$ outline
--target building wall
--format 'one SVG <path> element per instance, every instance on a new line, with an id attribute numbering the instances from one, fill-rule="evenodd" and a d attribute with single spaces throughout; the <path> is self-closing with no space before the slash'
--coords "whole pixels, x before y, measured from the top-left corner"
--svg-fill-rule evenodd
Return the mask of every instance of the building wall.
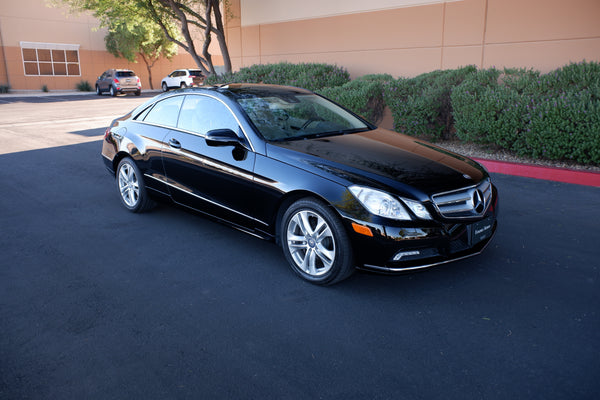
<path id="1" fill-rule="evenodd" d="M 234 69 L 258 63 L 289 62 L 324 62 L 345 66 L 354 77 L 370 73 L 389 73 L 395 76 L 413 76 L 428 71 L 471 65 L 485 68 L 493 66 L 535 68 L 544 72 L 569 63 L 583 60 L 600 61 L 600 0 L 372 0 L 366 2 L 357 0 L 337 1 L 309 0 L 232 0 L 232 13 L 237 17 L 228 21 L 228 41 Z"/>
<path id="2" fill-rule="evenodd" d="M 110 68 L 126 68 L 134 70 L 141 80 L 143 90 L 150 88 L 146 66 L 140 58 L 136 64 L 113 56 L 105 50 L 104 38 L 106 34 L 105 29 L 98 29 L 99 22 L 89 14 L 71 15 L 66 8 L 51 8 L 46 5 L 47 0 L 23 0 L 15 1 L 1 0 L 0 5 L 0 35 L 2 48 L 0 52 L 0 84 L 9 84 L 13 90 L 40 90 L 44 84 L 50 90 L 63 90 L 74 89 L 77 83 L 83 80 L 87 81 L 93 86 L 98 75 Z M 79 45 L 79 76 L 26 76 L 24 68 L 24 62 L 21 47 L 22 42 Z M 181 68 L 192 68 L 196 66 L 191 56 L 180 49 L 178 54 L 171 60 L 161 59 L 152 67 L 153 88 L 159 88 L 161 79 L 174 69 Z M 222 57 L 218 53 L 212 57 L 216 65 L 222 64 Z"/>

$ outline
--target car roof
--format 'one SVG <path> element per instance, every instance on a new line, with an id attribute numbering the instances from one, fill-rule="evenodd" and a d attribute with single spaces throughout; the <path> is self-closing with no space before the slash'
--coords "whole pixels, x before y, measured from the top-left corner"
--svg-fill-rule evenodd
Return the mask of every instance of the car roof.
<path id="1" fill-rule="evenodd" d="M 166 98 L 173 96 L 187 94 L 208 94 L 220 96 L 227 98 L 235 102 L 246 95 L 255 95 L 263 97 L 274 96 L 283 96 L 293 94 L 314 94 L 311 91 L 297 87 L 267 84 L 249 83 L 232 83 L 223 85 L 196 87 L 179 89 L 172 91 L 164 92 L 148 100 L 136 108 L 132 113 L 136 114 L 151 104 Z"/>
<path id="2" fill-rule="evenodd" d="M 216 90 L 226 94 L 228 93 L 237 98 L 244 95 L 251 94 L 262 96 L 273 96 L 289 94 L 312 94 L 312 92 L 308 90 L 296 87 L 279 85 L 267 84 L 243 83 L 232 83 L 218 86 Z"/>

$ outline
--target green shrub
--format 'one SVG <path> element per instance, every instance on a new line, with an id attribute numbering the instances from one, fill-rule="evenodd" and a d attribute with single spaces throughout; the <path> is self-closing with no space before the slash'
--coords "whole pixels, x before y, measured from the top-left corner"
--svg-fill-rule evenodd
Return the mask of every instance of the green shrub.
<path id="1" fill-rule="evenodd" d="M 393 81 L 393 76 L 386 74 L 378 75 L 367 75 L 353 80 L 341 86 L 325 88 L 316 91 L 324 96 L 331 99 L 344 106 L 368 120 L 376 124 L 380 122 L 383 116 L 385 105 L 383 94 L 383 88 L 385 83 Z"/>
<path id="2" fill-rule="evenodd" d="M 42 91 L 45 92 L 49 92 L 49 90 L 47 86 L 48 85 L 43 85 L 41 88 Z"/>
<path id="3" fill-rule="evenodd" d="M 557 97 L 535 98 L 527 116 L 527 126 L 525 134 L 525 145 L 520 149 L 515 149 L 520 154 L 536 157 L 556 160 L 565 159 L 583 163 L 600 164 L 600 101 L 598 97 L 598 85 L 595 90 L 585 89 L 578 92 L 574 91 L 569 91 Z"/>
<path id="4" fill-rule="evenodd" d="M 87 92 L 88 92 L 93 90 L 91 84 L 87 81 L 83 80 L 76 84 L 76 88 L 78 91 Z"/>
<path id="5" fill-rule="evenodd" d="M 453 135 L 453 122 L 450 96 L 453 88 L 461 83 L 465 79 L 476 72 L 476 67 L 471 66 L 451 70 L 440 70 L 420 75 L 414 78 L 402 78 L 384 85 L 385 102 L 390 107 L 394 120 L 395 130 L 411 135 L 425 137 L 433 140 L 444 139 L 450 139 Z"/>
<path id="6" fill-rule="evenodd" d="M 0 93 L 9 93 L 10 91 L 10 86 L 7 84 L 3 84 L 1 85 L 0 86 Z"/>
<path id="7" fill-rule="evenodd" d="M 454 89 L 451 97 L 454 112 L 456 135 L 463 140 L 491 144 L 510 150 L 519 155 L 556 160 L 571 160 L 586 164 L 600 164 L 600 64 L 583 62 L 566 66 L 542 75 L 537 71 L 514 70 L 499 71 L 494 69 L 479 71 Z"/>
<path id="8" fill-rule="evenodd" d="M 484 144 L 495 144 L 505 148 L 518 148 L 522 145 L 516 142 L 525 128 L 524 116 L 528 105 L 517 91 L 502 84 L 504 76 L 512 82 L 516 79 L 514 74 L 507 74 L 494 68 L 478 71 L 467 78 L 453 90 L 451 95 L 452 107 L 454 111 L 454 125 L 456 136 L 461 140 Z"/>
<path id="9" fill-rule="evenodd" d="M 344 68 L 329 64 L 309 63 L 292 64 L 283 62 L 276 64 L 260 64 L 242 68 L 238 71 L 230 74 L 211 76 L 206 79 L 206 84 L 211 85 L 222 83 L 260 83 L 286 85 L 299 87 L 314 91 L 327 87 L 341 86 L 350 80 L 349 74 Z"/>

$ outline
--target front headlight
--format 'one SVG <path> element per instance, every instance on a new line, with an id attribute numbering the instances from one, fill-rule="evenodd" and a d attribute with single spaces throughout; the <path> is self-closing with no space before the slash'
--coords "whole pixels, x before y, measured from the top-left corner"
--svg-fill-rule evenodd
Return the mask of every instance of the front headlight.
<path id="1" fill-rule="evenodd" d="M 423 204 L 419 202 L 406 199 L 402 198 L 402 200 L 418 218 L 425 219 L 431 219 L 431 216 Z"/>
<path id="2" fill-rule="evenodd" d="M 404 199 L 401 202 L 388 193 L 378 190 L 362 186 L 354 185 L 349 187 L 350 191 L 368 211 L 375 215 L 398 220 L 413 220 L 406 208 L 407 207 L 418 217 L 424 219 L 431 219 L 430 215 L 422 204 L 415 201 Z M 402 202 L 404 202 L 405 207 Z"/>

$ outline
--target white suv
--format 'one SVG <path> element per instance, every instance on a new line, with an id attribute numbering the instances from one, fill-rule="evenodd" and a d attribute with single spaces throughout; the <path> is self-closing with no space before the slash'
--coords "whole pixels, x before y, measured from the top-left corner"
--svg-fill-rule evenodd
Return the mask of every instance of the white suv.
<path id="1" fill-rule="evenodd" d="M 161 85 L 163 91 L 165 92 L 171 88 L 182 88 L 186 87 L 199 86 L 203 84 L 205 77 L 199 69 L 179 69 L 175 70 L 162 80 Z"/>

